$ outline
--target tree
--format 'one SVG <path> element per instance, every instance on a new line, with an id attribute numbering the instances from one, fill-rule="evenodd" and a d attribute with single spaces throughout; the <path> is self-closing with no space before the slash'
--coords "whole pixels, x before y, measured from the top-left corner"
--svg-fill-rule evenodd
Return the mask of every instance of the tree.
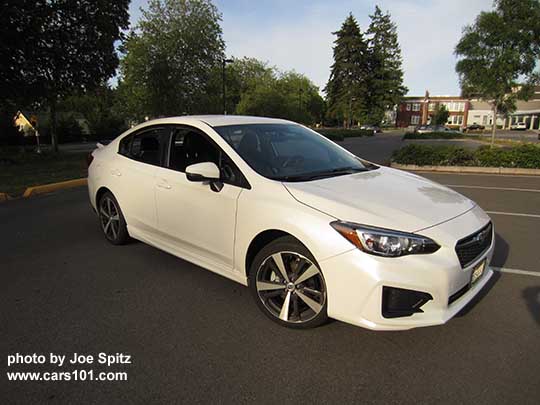
<path id="1" fill-rule="evenodd" d="M 398 40 L 397 28 L 389 13 L 383 14 L 380 8 L 376 5 L 374 14 L 370 16 L 371 22 L 367 32 L 369 39 L 369 51 L 367 83 L 367 90 L 368 120 L 373 124 L 380 124 L 384 117 L 385 113 L 399 103 L 401 99 L 408 90 L 403 84 L 403 76 L 401 52 Z"/>
<path id="2" fill-rule="evenodd" d="M 277 75 L 277 69 L 268 65 L 268 64 L 254 58 L 245 57 L 241 59 L 237 58 L 233 58 L 233 62 L 226 65 L 226 77 L 227 97 L 226 104 L 227 106 L 226 111 L 236 111 L 237 107 L 245 93 L 256 86 L 261 83 L 270 83 L 274 81 Z M 218 79 L 221 80 L 221 75 Z"/>
<path id="3" fill-rule="evenodd" d="M 10 11 L 10 17 L 2 20 L 8 27 L 2 29 L 2 49 L 8 49 L 2 52 L 2 73 L 9 72 L 3 85 L 15 98 L 34 101 L 44 99 L 50 108 L 50 130 L 53 149 L 57 150 L 58 145 L 56 133 L 56 112 L 58 99 L 78 89 L 83 90 L 92 88 L 113 75 L 118 64 L 114 43 L 122 37 L 122 29 L 127 29 L 129 22 L 128 8 L 130 0 L 121 0 L 113 2 L 86 0 L 29 1 L 9 0 L 3 2 L 3 9 Z M 5 54 L 12 56 L 4 59 Z"/>
<path id="4" fill-rule="evenodd" d="M 118 91 L 104 84 L 92 90 L 82 93 L 76 93 L 67 97 L 59 103 L 58 110 L 68 112 L 81 114 L 86 120 L 91 135 L 95 136 L 97 140 L 106 139 L 111 139 L 117 136 L 127 128 L 127 124 L 124 119 L 118 98 Z"/>
<path id="5" fill-rule="evenodd" d="M 288 114 L 287 101 L 286 96 L 279 91 L 272 83 L 267 83 L 263 82 L 258 84 L 244 93 L 237 107 L 237 113 L 245 115 L 255 115 L 280 118 L 286 118 Z"/>
<path id="6" fill-rule="evenodd" d="M 305 76 L 293 71 L 281 73 L 277 81 L 276 86 L 281 93 L 286 97 L 287 114 L 284 118 L 299 122 L 306 124 L 310 124 L 322 120 L 323 105 L 324 101 L 320 95 L 317 87 Z"/>
<path id="7" fill-rule="evenodd" d="M 0 69 L 0 92 L 2 96 L 3 105 L 9 103 L 14 105 L 28 101 L 26 94 L 33 79 L 27 66 L 32 63 L 31 56 L 28 47 L 37 43 L 40 35 L 40 28 L 43 23 L 43 15 L 37 15 L 31 10 L 36 4 L 36 0 L 4 0 L 1 6 L 2 23 L 0 27 Z"/>
<path id="8" fill-rule="evenodd" d="M 368 51 L 367 44 L 356 20 L 350 13 L 339 30 L 332 34 L 338 36 L 334 43 L 333 53 L 334 61 L 332 66 L 329 80 L 325 88 L 329 114 L 343 121 L 346 127 L 350 126 L 354 118 L 359 118 L 365 114 L 366 106 L 365 102 L 367 93 L 367 86 L 366 79 L 368 68 Z"/>
<path id="9" fill-rule="evenodd" d="M 459 76 L 462 92 L 465 97 L 477 97 L 490 103 L 493 111 L 492 140 L 493 146 L 496 130 L 497 113 L 507 113 L 515 110 L 517 99 L 526 100 L 531 96 L 533 87 L 538 82 L 539 76 L 535 66 L 540 55 L 540 3 L 536 0 L 522 0 L 518 2 L 509 0 L 496 0 L 494 11 L 480 13 L 473 24 L 465 27 L 461 38 L 454 50 L 459 59 L 456 65 L 456 70 Z"/>
<path id="10" fill-rule="evenodd" d="M 219 92 L 216 80 L 211 80 L 215 75 L 224 57 L 224 44 L 220 24 L 221 16 L 210 0 L 151 0 L 138 25 L 129 35 L 122 49 L 125 55 L 121 62 L 121 80 L 119 86 L 119 91 L 132 118 L 140 119 L 147 115 L 154 117 L 190 113 L 207 112 L 215 108 L 216 98 L 207 96 Z"/>
<path id="11" fill-rule="evenodd" d="M 445 105 L 437 104 L 433 113 L 431 116 L 431 124 L 434 125 L 444 125 L 448 122 L 449 112 Z"/>
<path id="12" fill-rule="evenodd" d="M 324 100 L 319 94 L 318 89 L 307 77 L 295 72 L 280 72 L 276 69 L 266 67 L 264 71 L 259 68 L 266 66 L 265 64 L 255 63 L 252 59 L 249 66 L 258 68 L 254 70 L 243 71 L 244 76 L 238 75 L 234 80 L 239 83 L 243 83 L 245 87 L 241 87 L 240 98 L 235 110 L 238 114 L 257 115 L 288 119 L 306 124 L 311 124 L 322 120 Z"/>

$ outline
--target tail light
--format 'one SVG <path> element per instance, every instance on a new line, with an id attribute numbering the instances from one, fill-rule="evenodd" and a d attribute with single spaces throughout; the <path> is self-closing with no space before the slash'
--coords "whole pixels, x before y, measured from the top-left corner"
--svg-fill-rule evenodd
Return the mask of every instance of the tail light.
<path id="1" fill-rule="evenodd" d="M 86 160 L 87 164 L 87 169 L 90 166 L 94 158 L 92 152 L 90 152 L 87 156 Z"/>

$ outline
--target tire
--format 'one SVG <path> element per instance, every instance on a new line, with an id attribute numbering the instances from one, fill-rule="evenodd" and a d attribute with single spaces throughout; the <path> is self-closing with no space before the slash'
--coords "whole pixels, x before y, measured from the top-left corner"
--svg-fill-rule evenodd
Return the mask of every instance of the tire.
<path id="1" fill-rule="evenodd" d="M 107 191 L 102 195 L 97 204 L 99 221 L 101 229 L 106 239 L 113 245 L 121 245 L 127 243 L 129 239 L 129 235 L 127 229 L 126 222 L 119 205 L 116 199 L 112 193 Z"/>
<path id="2" fill-rule="evenodd" d="M 293 238 L 288 236 L 279 238 L 265 246 L 255 257 L 250 267 L 249 278 L 249 288 L 257 304 L 265 315 L 282 326 L 299 329 L 313 328 L 323 324 L 328 321 L 327 310 L 327 293 L 325 281 L 321 271 L 313 256 L 306 247 Z"/>

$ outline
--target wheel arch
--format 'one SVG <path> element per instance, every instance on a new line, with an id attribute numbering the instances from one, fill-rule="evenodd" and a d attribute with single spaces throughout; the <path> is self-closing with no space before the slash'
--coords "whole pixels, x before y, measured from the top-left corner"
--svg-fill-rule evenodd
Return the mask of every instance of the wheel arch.
<path id="1" fill-rule="evenodd" d="M 114 195 L 110 189 L 104 186 L 102 186 L 98 188 L 98 189 L 95 196 L 95 201 L 96 207 L 98 207 L 99 201 L 103 195 L 107 192 L 109 192 Z"/>
<path id="2" fill-rule="evenodd" d="M 268 229 L 257 234 L 250 243 L 246 253 L 245 260 L 245 274 L 248 278 L 251 265 L 257 254 L 262 248 L 266 246 L 273 241 L 286 236 L 294 238 L 297 242 L 305 246 L 297 237 L 288 232 L 282 230 L 274 229 Z"/>

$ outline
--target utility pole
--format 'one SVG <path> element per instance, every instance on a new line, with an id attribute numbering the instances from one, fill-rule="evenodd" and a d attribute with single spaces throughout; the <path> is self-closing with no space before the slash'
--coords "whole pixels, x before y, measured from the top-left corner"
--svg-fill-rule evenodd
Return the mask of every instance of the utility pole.
<path id="1" fill-rule="evenodd" d="M 498 110 L 496 102 L 496 100 L 493 100 L 492 107 L 492 116 L 493 114 L 492 129 L 491 142 L 490 147 L 492 148 L 494 147 L 494 143 L 496 130 L 497 110 Z"/>
<path id="2" fill-rule="evenodd" d="M 226 64 L 234 61 L 231 59 L 223 59 L 222 62 L 222 94 L 223 110 L 223 114 L 225 115 L 227 114 L 226 107 L 226 85 L 225 80 L 226 74 Z"/>

